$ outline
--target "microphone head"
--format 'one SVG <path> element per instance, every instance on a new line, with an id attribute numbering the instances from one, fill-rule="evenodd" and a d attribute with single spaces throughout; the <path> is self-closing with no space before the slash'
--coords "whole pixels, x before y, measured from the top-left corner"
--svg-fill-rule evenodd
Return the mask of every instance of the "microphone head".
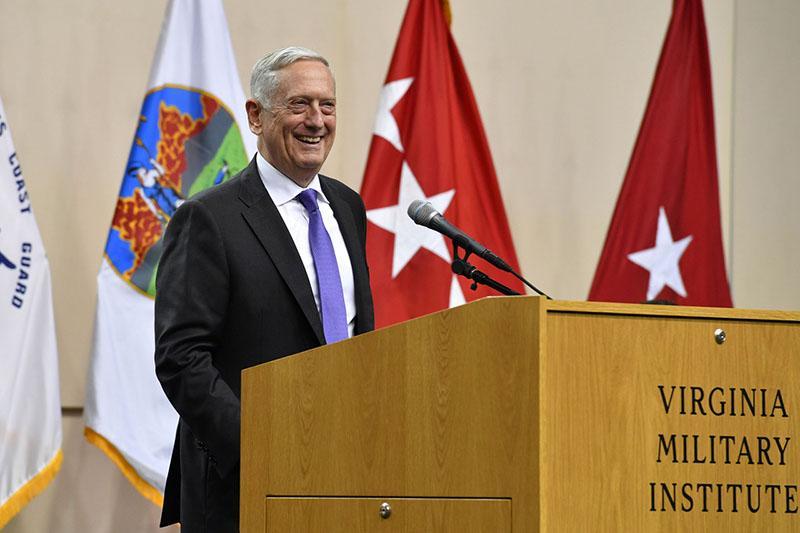
<path id="1" fill-rule="evenodd" d="M 417 224 L 427 226 L 432 218 L 439 214 L 430 202 L 424 202 L 421 200 L 413 200 L 409 206 L 407 212 L 409 217 Z"/>

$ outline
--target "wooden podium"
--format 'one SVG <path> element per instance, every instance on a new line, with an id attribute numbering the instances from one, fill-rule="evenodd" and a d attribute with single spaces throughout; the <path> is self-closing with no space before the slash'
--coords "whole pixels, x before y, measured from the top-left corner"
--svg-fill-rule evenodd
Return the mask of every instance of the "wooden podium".
<path id="1" fill-rule="evenodd" d="M 535 297 L 489 298 L 245 370 L 242 385 L 241 527 L 243 532 L 374 532 L 693 531 L 798 531 L 800 498 L 800 313 L 550 301 Z"/>

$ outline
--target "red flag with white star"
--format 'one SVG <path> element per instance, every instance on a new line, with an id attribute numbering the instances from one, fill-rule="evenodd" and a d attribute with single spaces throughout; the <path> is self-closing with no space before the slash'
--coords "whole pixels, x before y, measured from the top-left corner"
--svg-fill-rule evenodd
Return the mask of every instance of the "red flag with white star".
<path id="1" fill-rule="evenodd" d="M 453 253 L 450 241 L 429 229 L 417 225 L 406 215 L 408 205 L 414 200 L 428 201 L 450 221 L 519 270 L 488 145 L 471 88 L 446 19 L 441 0 L 410 0 L 380 99 L 361 193 L 367 209 L 368 225 L 367 249 L 377 326 L 384 326 L 496 293 L 483 286 L 472 292 L 469 280 L 454 277 L 450 269 Z M 523 292 L 523 285 L 509 274 L 498 271 L 479 258 L 472 256 L 468 260 L 486 274 L 519 292 Z"/>
<path id="2" fill-rule="evenodd" d="M 710 67 L 705 25 L 701 0 L 674 0 L 672 15 L 655 76 L 649 100 L 589 295 L 589 300 L 629 302 L 665 300 L 684 305 L 731 307 L 732 303 L 726 271 L 722 244 Z"/>

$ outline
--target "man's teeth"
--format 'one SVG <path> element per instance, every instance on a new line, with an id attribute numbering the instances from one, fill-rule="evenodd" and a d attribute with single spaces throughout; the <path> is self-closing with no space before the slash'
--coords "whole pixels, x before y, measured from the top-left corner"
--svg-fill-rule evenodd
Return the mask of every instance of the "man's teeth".
<path id="1" fill-rule="evenodd" d="M 317 143 L 321 140 L 321 136 L 310 137 L 312 136 L 298 136 L 297 138 L 303 142 L 310 143 Z"/>

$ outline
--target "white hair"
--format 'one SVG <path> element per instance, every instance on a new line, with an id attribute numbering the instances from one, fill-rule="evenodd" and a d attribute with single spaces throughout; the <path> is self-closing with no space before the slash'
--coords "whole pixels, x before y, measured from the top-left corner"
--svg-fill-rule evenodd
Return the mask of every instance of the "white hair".
<path id="1" fill-rule="evenodd" d="M 284 68 L 298 61 L 304 60 L 317 61 L 323 64 L 331 70 L 329 62 L 320 54 L 310 49 L 292 46 L 273 51 L 260 59 L 254 66 L 251 73 L 250 87 L 251 97 L 255 99 L 266 109 L 271 109 L 273 104 L 272 99 L 279 85 L 279 71 Z"/>

